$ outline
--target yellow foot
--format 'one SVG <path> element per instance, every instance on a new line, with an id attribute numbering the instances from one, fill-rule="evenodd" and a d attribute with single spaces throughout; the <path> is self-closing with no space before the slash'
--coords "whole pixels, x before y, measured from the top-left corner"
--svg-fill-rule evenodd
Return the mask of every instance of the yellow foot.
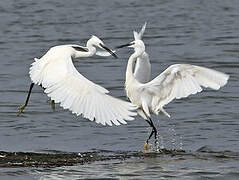
<path id="1" fill-rule="evenodd" d="M 145 153 L 149 150 L 151 149 L 151 145 L 149 143 L 145 142 L 144 147 L 142 151 L 144 153 Z"/>
<path id="2" fill-rule="evenodd" d="M 54 113 L 55 109 L 55 103 L 53 99 L 52 101 L 49 97 L 48 102 L 50 102 L 52 110 L 53 110 Z"/>
<path id="3" fill-rule="evenodd" d="M 17 116 L 21 116 L 20 115 L 23 111 L 25 109 L 26 105 L 25 104 L 21 106 L 18 108 L 18 111 Z"/>

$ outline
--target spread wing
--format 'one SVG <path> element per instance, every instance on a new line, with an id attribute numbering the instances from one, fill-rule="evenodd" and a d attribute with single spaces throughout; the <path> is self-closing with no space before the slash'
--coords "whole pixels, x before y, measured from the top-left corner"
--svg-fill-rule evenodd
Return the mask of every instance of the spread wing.
<path id="1" fill-rule="evenodd" d="M 133 111 L 137 108 L 130 103 L 119 99 L 118 99 L 106 94 L 108 90 L 92 82 L 79 73 L 74 66 L 71 58 L 69 55 L 65 56 L 63 55 L 55 57 L 50 52 L 44 56 L 40 59 L 35 59 L 35 61 L 32 65 L 30 69 L 30 76 L 32 80 L 35 84 L 41 84 L 45 89 L 45 93 L 53 100 L 65 109 L 68 109 L 74 113 L 78 115 L 82 115 L 92 121 L 94 120 L 98 123 L 110 125 L 115 124 L 115 125 L 126 124 L 126 120 L 134 120 L 133 116 L 138 115 Z"/>
<path id="2" fill-rule="evenodd" d="M 152 102 L 157 108 L 156 110 L 162 109 L 162 107 L 170 102 L 174 99 L 178 99 L 186 97 L 192 94 L 195 94 L 202 91 L 202 87 L 209 88 L 216 90 L 225 85 L 228 81 L 229 75 L 210 69 L 203 67 L 185 64 L 176 64 L 170 66 L 163 72 L 151 81 L 143 85 L 142 88 L 147 90 L 152 96 Z"/>

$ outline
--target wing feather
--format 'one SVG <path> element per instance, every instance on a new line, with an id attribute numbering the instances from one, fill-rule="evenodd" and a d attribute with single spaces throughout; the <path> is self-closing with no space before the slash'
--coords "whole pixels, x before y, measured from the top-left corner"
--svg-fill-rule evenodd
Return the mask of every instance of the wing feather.
<path id="1" fill-rule="evenodd" d="M 170 66 L 163 72 L 151 81 L 143 85 L 142 84 L 142 88 L 147 89 L 152 95 L 153 93 L 152 101 L 156 107 L 155 111 L 161 109 L 165 105 L 172 101 L 174 99 L 178 99 L 187 97 L 192 94 L 195 94 L 202 91 L 202 87 L 209 88 L 216 90 L 225 85 L 228 81 L 229 75 L 207 68 L 203 67 L 185 64 L 176 64 Z"/>
<path id="2" fill-rule="evenodd" d="M 40 59 L 37 59 L 32 65 L 30 69 L 30 76 L 32 80 L 35 84 L 40 84 L 45 88 L 45 92 L 51 99 L 60 104 L 64 109 L 68 109 L 78 116 L 78 115 L 82 115 L 86 118 L 92 121 L 95 120 L 96 123 L 100 123 L 104 125 L 108 125 L 112 126 L 112 123 L 116 125 L 126 124 L 126 121 L 134 120 L 133 116 L 137 115 L 135 106 L 128 102 L 118 99 L 106 94 L 109 91 L 87 79 L 76 70 L 73 64 L 70 56 L 65 56 L 61 54 L 61 56 L 54 56 L 55 52 L 54 53 L 50 51 Z"/>

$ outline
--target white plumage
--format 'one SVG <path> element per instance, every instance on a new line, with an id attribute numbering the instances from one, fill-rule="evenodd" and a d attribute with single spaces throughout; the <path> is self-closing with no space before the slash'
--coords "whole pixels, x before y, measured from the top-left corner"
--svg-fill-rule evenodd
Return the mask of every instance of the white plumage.
<path id="1" fill-rule="evenodd" d="M 49 97 L 65 109 L 69 109 L 73 113 L 77 115 L 82 115 L 86 118 L 92 121 L 95 120 L 96 123 L 100 123 L 104 125 L 109 125 L 116 124 L 114 125 L 126 124 L 126 121 L 134 120 L 134 116 L 138 113 L 133 112 L 136 108 L 135 106 L 128 102 L 107 95 L 108 90 L 94 83 L 86 78 L 77 71 L 72 62 L 72 58 L 76 58 L 92 56 L 97 52 L 95 46 L 97 46 L 105 49 L 103 42 L 95 36 L 93 36 L 87 43 L 87 47 L 83 47 L 76 45 L 64 45 L 52 47 L 44 56 L 39 59 L 35 58 L 35 61 L 30 68 L 30 77 L 34 84 L 42 85 L 45 90 L 44 91 Z M 108 51 L 112 54 L 114 52 Z M 80 48 L 80 51 L 76 50 Z"/>
<path id="2" fill-rule="evenodd" d="M 136 62 L 134 71 L 134 75 L 137 80 L 142 83 L 145 83 L 149 81 L 150 80 L 151 72 L 151 65 L 150 63 L 148 54 L 144 51 L 139 57 L 138 55 Z M 133 32 L 135 41 L 136 40 L 141 40 L 143 36 L 146 26 L 146 21 L 142 28 L 140 32 L 138 33 L 135 31 Z"/>
<path id="3" fill-rule="evenodd" d="M 207 68 L 193 65 L 185 64 L 174 64 L 169 67 L 159 75 L 149 82 L 141 79 L 143 75 L 144 76 L 149 76 L 143 70 L 143 66 L 141 65 L 137 67 L 137 63 L 140 61 L 144 61 L 149 62 L 149 59 L 145 58 L 141 58 L 145 53 L 145 46 L 142 40 L 138 39 L 128 44 L 119 46 L 118 48 L 127 47 L 134 48 L 134 53 L 130 57 L 128 61 L 126 72 L 126 78 L 125 85 L 126 93 L 128 97 L 133 104 L 137 106 L 138 110 L 137 111 L 139 115 L 147 121 L 152 128 L 151 133 L 146 141 L 143 151 L 149 149 L 148 141 L 154 133 L 155 135 L 155 144 L 158 149 L 158 143 L 157 130 L 153 123 L 151 119 L 151 113 L 158 115 L 159 112 L 165 113 L 164 114 L 169 117 L 171 116 L 164 110 L 164 106 L 166 105 L 174 99 L 178 99 L 182 98 L 187 97 L 192 94 L 195 94 L 202 91 L 202 87 L 209 88 L 216 90 L 225 85 L 228 81 L 229 75 Z M 138 75 L 133 74 L 134 64 L 137 61 L 135 69 L 138 70 Z M 140 74 L 142 72 L 142 76 Z"/>
<path id="4" fill-rule="evenodd" d="M 144 86 L 148 91 L 148 93 L 153 93 L 152 101 L 150 110 L 156 114 L 161 111 L 169 117 L 171 116 L 162 108 L 174 99 L 179 99 L 187 97 L 192 94 L 195 94 L 202 91 L 202 87 L 209 88 L 216 90 L 223 86 L 227 83 L 229 76 L 223 73 L 210 69 L 203 67 L 193 65 L 185 64 L 176 64 L 170 66 L 163 72 L 158 76 Z"/>
<path id="5" fill-rule="evenodd" d="M 136 40 L 131 43 L 127 46 L 134 48 L 135 52 L 129 57 L 126 73 L 126 81 L 125 83 L 127 95 L 133 104 L 137 105 L 138 111 L 143 110 L 144 113 L 149 118 L 151 113 L 158 114 L 160 111 L 164 113 L 168 116 L 170 115 L 162 108 L 174 99 L 178 99 L 182 98 L 187 97 L 192 94 L 195 94 L 202 91 L 202 87 L 211 88 L 217 90 L 226 84 L 229 77 L 229 75 L 207 68 L 193 65 L 185 64 L 176 64 L 169 67 L 159 75 L 149 82 L 145 83 L 141 83 L 134 77 L 133 72 L 133 65 L 136 60 L 140 56 L 145 52 L 145 48 L 144 44 L 142 40 Z M 142 113 L 143 112 L 139 112 L 141 116 Z M 144 116 L 143 114 L 143 118 L 147 118 Z"/>

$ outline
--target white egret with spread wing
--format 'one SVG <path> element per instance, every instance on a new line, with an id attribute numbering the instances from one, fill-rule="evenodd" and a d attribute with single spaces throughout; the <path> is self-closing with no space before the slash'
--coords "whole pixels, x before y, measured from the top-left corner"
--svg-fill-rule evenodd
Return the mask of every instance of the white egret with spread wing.
<path id="1" fill-rule="evenodd" d="M 31 65 L 29 74 L 32 81 L 25 104 L 19 108 L 18 115 L 24 110 L 28 103 L 32 88 L 36 84 L 42 86 L 48 97 L 49 97 L 65 109 L 69 109 L 73 113 L 77 115 L 83 115 L 83 117 L 104 125 L 112 125 L 112 123 L 116 125 L 125 124 L 127 120 L 132 120 L 137 113 L 133 111 L 137 108 L 130 103 L 113 97 L 107 94 L 109 91 L 87 79 L 77 71 L 73 64 L 72 59 L 77 59 L 83 57 L 89 57 L 98 53 L 96 47 L 103 49 L 110 53 L 112 56 L 117 57 L 110 49 L 106 47 L 102 41 L 97 36 L 92 36 L 87 42 L 87 46 L 85 47 L 77 45 L 62 45 L 53 47 L 43 56 L 39 59 L 35 58 L 35 62 Z"/>
<path id="2" fill-rule="evenodd" d="M 164 71 L 152 80 L 146 83 L 141 83 L 134 75 L 133 70 L 134 64 L 136 60 L 144 60 L 144 58 L 140 58 L 145 52 L 145 46 L 143 40 L 138 39 L 127 44 L 116 47 L 118 48 L 129 47 L 134 49 L 134 52 L 129 58 L 126 71 L 126 78 L 125 85 L 126 93 L 128 97 L 133 104 L 137 106 L 138 110 L 137 111 L 140 116 L 147 121 L 152 128 L 151 132 L 145 143 L 145 148 L 149 147 L 148 146 L 148 142 L 152 135 L 155 134 L 155 144 L 158 144 L 157 135 L 157 130 L 154 125 L 151 119 L 151 113 L 158 115 L 159 111 L 169 117 L 171 116 L 164 110 L 164 106 L 171 102 L 172 100 L 184 98 L 202 91 L 202 87 L 209 88 L 216 90 L 225 85 L 228 81 L 229 75 L 204 67 L 186 64 L 175 64 L 170 66 Z"/>

